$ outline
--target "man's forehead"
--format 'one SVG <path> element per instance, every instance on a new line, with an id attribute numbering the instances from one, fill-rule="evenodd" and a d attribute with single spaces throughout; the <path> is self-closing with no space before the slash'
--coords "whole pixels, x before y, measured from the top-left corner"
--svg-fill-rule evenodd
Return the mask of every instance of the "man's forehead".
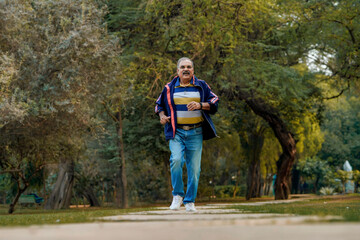
<path id="1" fill-rule="evenodd" d="M 179 66 L 181 67 L 182 66 L 186 66 L 191 65 L 192 67 L 192 62 L 188 60 L 184 60 L 180 62 Z"/>

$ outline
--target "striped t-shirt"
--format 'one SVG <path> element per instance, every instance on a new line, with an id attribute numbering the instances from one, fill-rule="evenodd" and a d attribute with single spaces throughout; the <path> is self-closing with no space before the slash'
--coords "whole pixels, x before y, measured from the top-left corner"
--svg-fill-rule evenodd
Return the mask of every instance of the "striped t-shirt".
<path id="1" fill-rule="evenodd" d="M 199 123 L 203 121 L 203 118 L 200 110 L 188 111 L 187 106 L 187 104 L 193 101 L 198 102 L 200 102 L 200 93 L 198 88 L 191 84 L 186 86 L 187 87 L 180 86 L 179 82 L 177 82 L 175 86 L 174 95 L 173 95 L 175 106 L 176 104 L 177 122 L 178 124 L 183 125 L 195 124 Z"/>

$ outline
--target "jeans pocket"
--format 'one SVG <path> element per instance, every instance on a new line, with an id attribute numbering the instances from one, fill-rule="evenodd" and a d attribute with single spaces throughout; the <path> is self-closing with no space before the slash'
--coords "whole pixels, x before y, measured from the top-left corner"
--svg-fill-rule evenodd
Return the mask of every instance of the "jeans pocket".
<path id="1" fill-rule="evenodd" d="M 197 127 L 199 128 L 195 128 L 195 133 L 198 134 L 202 134 L 202 127 Z"/>

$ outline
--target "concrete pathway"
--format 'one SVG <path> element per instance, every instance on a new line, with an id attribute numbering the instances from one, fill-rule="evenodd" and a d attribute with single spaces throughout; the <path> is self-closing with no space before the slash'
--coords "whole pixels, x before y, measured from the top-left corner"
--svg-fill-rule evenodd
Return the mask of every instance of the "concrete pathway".
<path id="1" fill-rule="evenodd" d="M 132 240 L 143 240 L 147 239 L 166 240 L 175 240 L 179 239 L 184 240 L 209 240 L 256 239 L 277 240 L 281 239 L 302 240 L 312 239 L 317 240 L 360 240 L 360 223 L 325 223 L 320 221 L 328 219 L 334 219 L 334 217 L 321 218 L 314 216 L 302 216 L 275 214 L 255 214 L 247 213 L 236 210 L 226 209 L 229 204 L 210 204 L 212 205 L 197 206 L 198 212 L 194 213 L 188 213 L 183 209 L 179 211 L 171 211 L 166 208 L 159 208 L 155 210 L 101 218 L 101 222 L 81 224 L 46 225 L 38 226 L 7 228 L 0 228 L 0 240 L 65 240 L 90 240 L 94 239 L 107 240 L 117 239 Z"/>

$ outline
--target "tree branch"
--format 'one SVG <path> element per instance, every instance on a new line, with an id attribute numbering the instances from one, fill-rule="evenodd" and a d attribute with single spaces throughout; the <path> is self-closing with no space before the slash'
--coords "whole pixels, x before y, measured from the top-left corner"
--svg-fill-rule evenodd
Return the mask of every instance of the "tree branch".
<path id="1" fill-rule="evenodd" d="M 8 170 L 0 171 L 0 174 L 10 173 L 21 172 L 21 170 L 19 169 L 12 169 Z"/>
<path id="2" fill-rule="evenodd" d="M 331 21 L 339 24 L 345 27 L 347 30 L 351 38 L 353 44 L 357 43 L 356 42 L 355 35 L 354 37 L 353 31 L 348 25 L 338 20 L 329 20 Z"/>
<path id="3" fill-rule="evenodd" d="M 338 94 L 330 97 L 323 98 L 324 100 L 328 100 L 337 98 L 341 96 L 346 90 L 350 89 L 350 82 L 351 81 L 347 80 L 347 87 L 342 89 L 341 90 Z"/>
<path id="4" fill-rule="evenodd" d="M 114 116 L 110 109 L 109 109 L 104 101 L 102 101 L 102 104 L 104 107 L 109 116 L 116 122 L 118 122 L 117 118 Z"/>

